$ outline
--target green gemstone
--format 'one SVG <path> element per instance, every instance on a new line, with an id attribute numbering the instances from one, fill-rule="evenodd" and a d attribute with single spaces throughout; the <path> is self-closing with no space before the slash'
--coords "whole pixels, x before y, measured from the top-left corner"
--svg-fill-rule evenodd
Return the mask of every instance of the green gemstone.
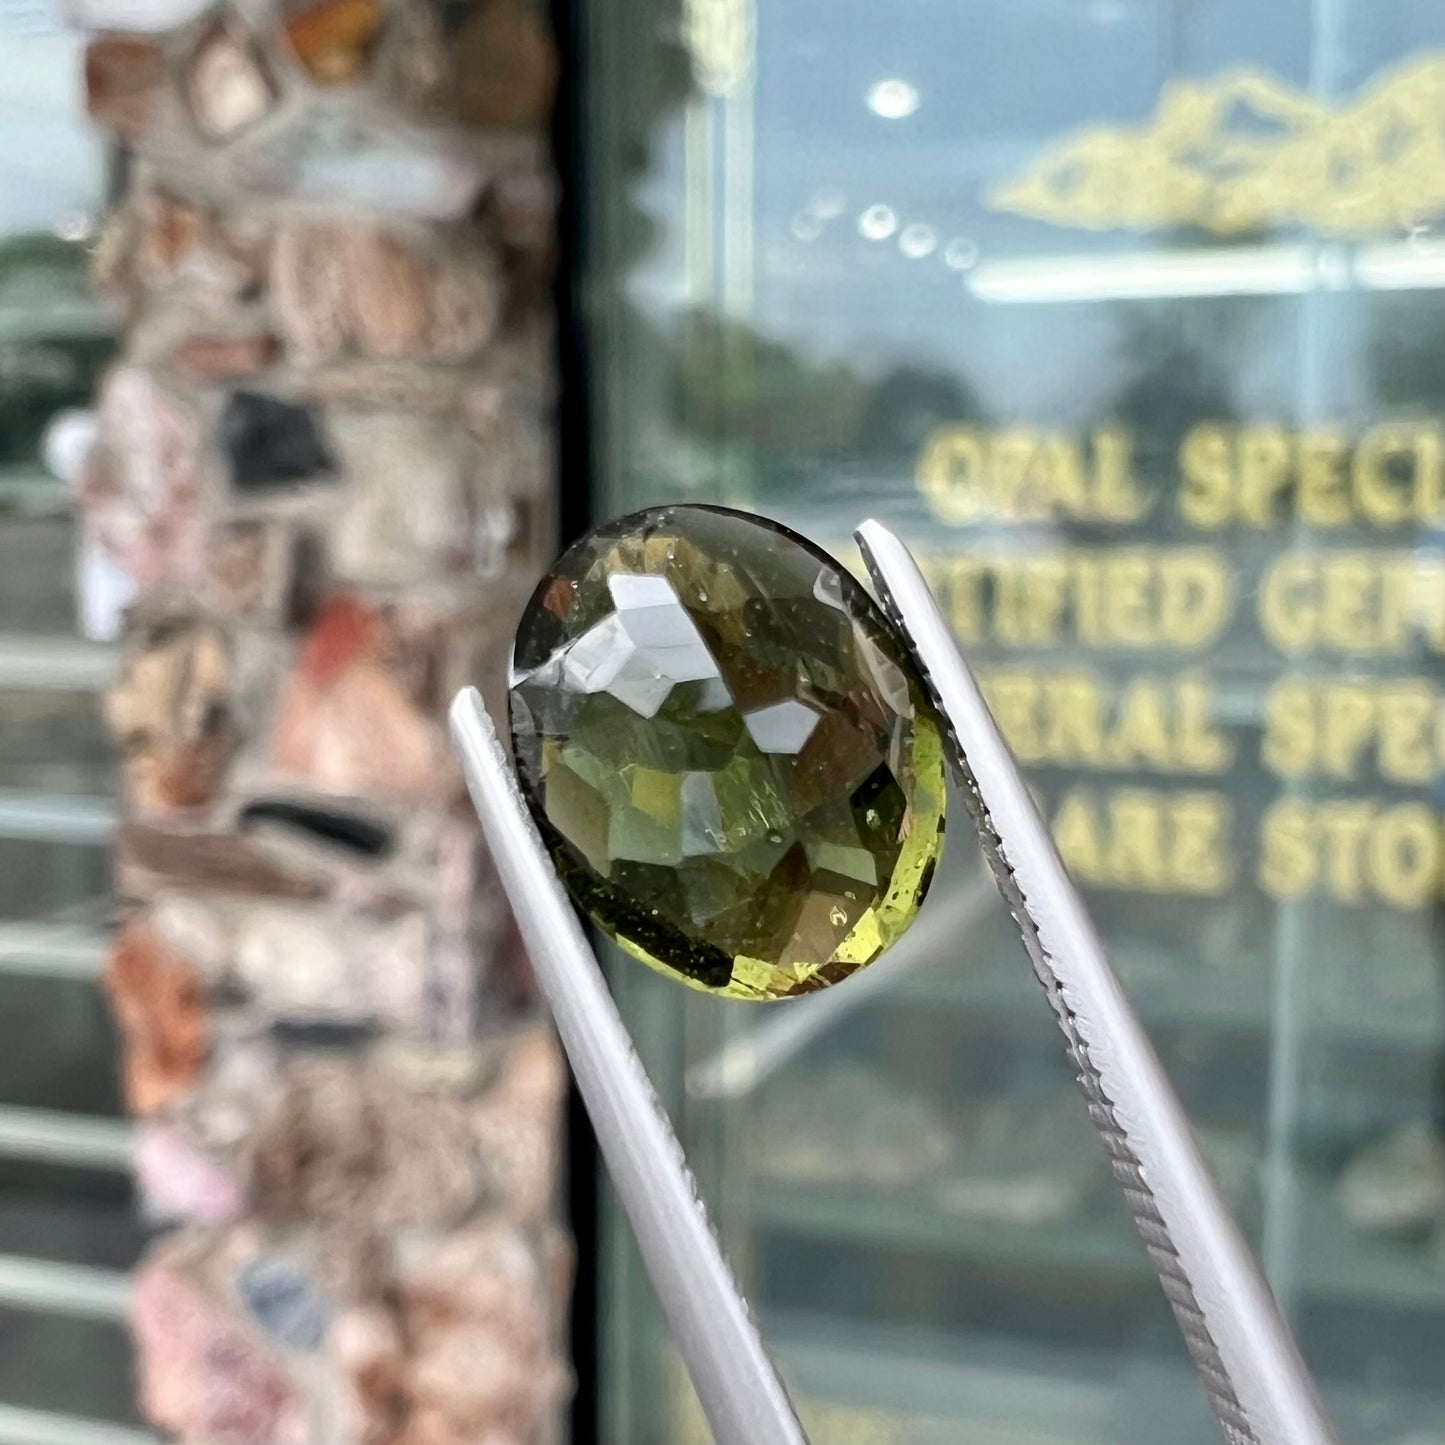
<path id="1" fill-rule="evenodd" d="M 693 987 L 744 999 L 777 999 L 822 988 L 866 966 L 902 935 L 917 913 L 941 850 L 945 801 L 943 754 L 937 720 L 900 638 L 861 586 L 824 553 L 773 522 L 715 507 L 677 506 L 649 510 L 600 527 L 570 548 L 539 587 L 520 622 L 512 658 L 511 725 L 522 790 L 561 876 L 575 900 L 630 954 Z"/>

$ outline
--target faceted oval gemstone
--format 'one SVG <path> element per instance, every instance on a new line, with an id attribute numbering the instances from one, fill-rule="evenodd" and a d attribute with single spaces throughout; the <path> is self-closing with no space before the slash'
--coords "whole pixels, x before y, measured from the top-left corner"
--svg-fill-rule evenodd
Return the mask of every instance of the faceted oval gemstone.
<path id="1" fill-rule="evenodd" d="M 645 511 L 602 526 L 571 547 L 539 587 L 520 622 L 511 663 L 511 725 L 522 792 L 573 899 L 630 954 L 691 986 L 739 998 L 772 1000 L 818 989 L 867 965 L 907 929 L 924 897 L 941 848 L 945 800 L 943 755 L 937 720 L 900 638 L 861 586 L 824 553 L 775 523 L 717 507 L 675 506 Z"/>

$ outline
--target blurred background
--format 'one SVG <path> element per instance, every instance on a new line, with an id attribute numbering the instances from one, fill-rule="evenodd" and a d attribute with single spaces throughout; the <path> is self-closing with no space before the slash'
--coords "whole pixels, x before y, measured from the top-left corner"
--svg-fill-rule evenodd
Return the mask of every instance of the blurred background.
<path id="1" fill-rule="evenodd" d="M 902 0 L 886 11 L 851 0 L 559 0 L 548 15 L 520 0 L 70 0 L 66 13 L 9 0 L 0 14 L 0 1039 L 0 1442 L 100 1442 L 704 1445 L 709 1438 L 576 1110 L 448 758 L 440 719 L 462 680 L 497 692 L 516 611 L 560 544 L 596 520 L 668 500 L 719 502 L 775 516 L 855 564 L 851 527 L 878 515 L 913 545 L 978 672 L 1349 1445 L 1445 1445 L 1445 716 L 1445 15 L 1423 0 Z M 1050 1015 L 957 808 L 943 872 L 909 937 L 847 989 L 758 1009 L 691 994 L 619 958 L 610 979 L 817 1445 L 1189 1445 L 1218 1435 L 1076 1092 Z"/>

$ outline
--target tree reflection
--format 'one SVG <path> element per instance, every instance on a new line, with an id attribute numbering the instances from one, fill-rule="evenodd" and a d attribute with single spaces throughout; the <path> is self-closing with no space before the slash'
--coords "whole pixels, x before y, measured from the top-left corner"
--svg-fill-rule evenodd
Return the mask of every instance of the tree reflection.
<path id="1" fill-rule="evenodd" d="M 608 119 L 607 187 L 593 189 L 606 213 L 600 231 L 606 241 L 589 258 L 613 304 L 609 349 L 627 378 L 613 395 L 614 407 L 639 409 L 618 430 L 628 438 L 647 432 L 662 420 L 692 474 L 690 489 L 713 495 L 742 493 L 755 501 L 837 488 L 898 491 L 907 485 L 927 436 L 940 425 L 988 419 L 977 392 L 963 375 L 904 362 L 874 375 L 853 357 L 818 356 L 766 332 L 762 325 L 699 308 L 664 320 L 628 299 L 628 282 L 662 240 L 662 228 L 640 201 L 658 166 L 657 146 L 694 91 L 689 57 L 681 42 L 681 8 L 672 0 L 641 0 L 618 9 L 620 32 L 607 36 L 610 95 L 628 98 Z M 679 491 L 683 479 L 629 446 L 618 460 L 635 475 L 603 479 L 630 499 Z M 662 417 L 646 413 L 658 395 L 664 398 Z"/>

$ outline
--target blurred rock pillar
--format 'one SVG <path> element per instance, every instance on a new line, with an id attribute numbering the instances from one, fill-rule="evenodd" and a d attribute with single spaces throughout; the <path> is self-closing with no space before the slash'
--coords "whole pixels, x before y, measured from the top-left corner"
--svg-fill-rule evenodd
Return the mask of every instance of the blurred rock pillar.
<path id="1" fill-rule="evenodd" d="M 556 73 L 545 23 L 524 0 L 71 0 L 71 19 L 89 32 L 84 75 L 90 116 L 123 150 L 124 191 L 96 246 L 96 279 L 123 314 L 124 345 L 98 396 L 100 431 L 79 485 L 88 574 L 123 629 L 127 658 L 106 710 L 124 761 L 124 820 L 114 845 L 119 924 L 106 981 L 124 1037 L 141 1203 L 161 1232 L 136 1282 L 134 1316 L 143 1414 L 165 1432 L 200 1445 L 541 1445 L 554 1439 L 568 1387 L 560 1340 L 571 1259 L 557 1218 L 563 1072 L 551 1035 L 537 1019 L 524 959 L 488 870 L 443 730 L 446 703 L 464 681 L 499 684 L 515 614 L 553 550 L 552 180 L 545 137 Z"/>

